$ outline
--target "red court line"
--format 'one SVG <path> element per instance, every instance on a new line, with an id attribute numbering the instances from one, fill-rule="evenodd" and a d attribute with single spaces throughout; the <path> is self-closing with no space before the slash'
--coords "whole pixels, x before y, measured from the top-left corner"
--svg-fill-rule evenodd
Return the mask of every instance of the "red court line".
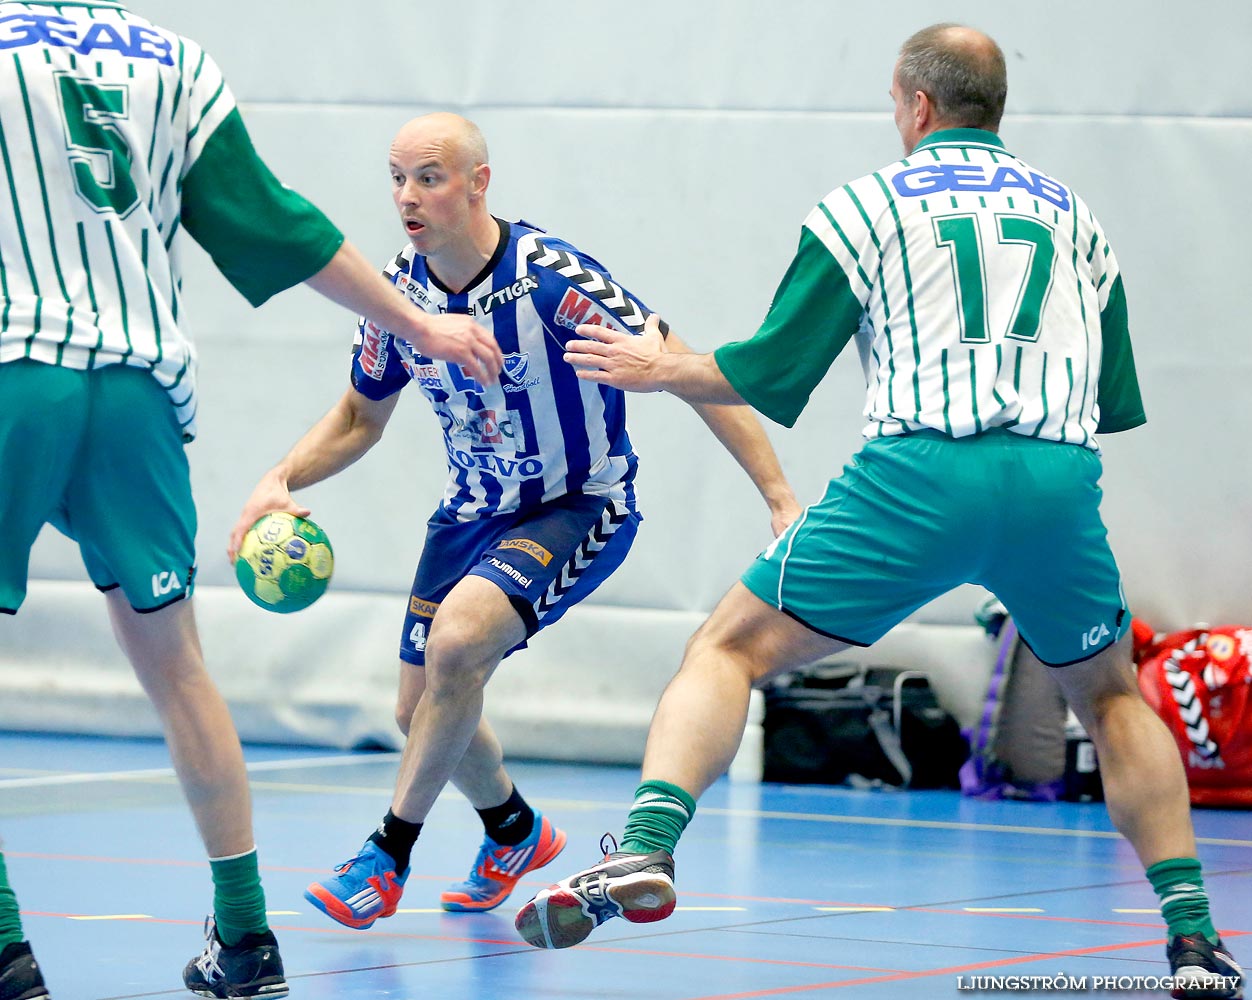
<path id="1" fill-rule="evenodd" d="M 813 991 L 918 979 L 943 975 L 956 975 L 961 973 L 1025 963 L 1152 946 L 1162 946 L 1166 943 L 1162 939 L 1149 940 L 1111 945 L 1010 957 L 1001 959 L 963 965 L 878 976 L 752 991 L 695 998 L 690 1000 L 739 1000 Z"/>
<path id="2" fill-rule="evenodd" d="M 1138 922 L 1085 918 L 1016 913 L 978 912 L 942 908 L 920 907 L 903 907 L 911 912 L 948 914 L 975 917 L 994 917 L 1012 919 L 1103 925 L 1122 927 L 1139 927 L 1159 930 L 1162 922 Z M 1251 931 L 1217 929 L 1221 935 L 1238 936 L 1252 933 Z"/>

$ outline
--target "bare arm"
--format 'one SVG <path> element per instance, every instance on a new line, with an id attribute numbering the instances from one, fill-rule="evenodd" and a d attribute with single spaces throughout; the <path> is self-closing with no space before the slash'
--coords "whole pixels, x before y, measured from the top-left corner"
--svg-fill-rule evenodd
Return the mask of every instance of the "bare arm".
<path id="1" fill-rule="evenodd" d="M 648 318 L 642 336 L 627 335 L 604 327 L 580 325 L 576 332 L 591 339 L 569 341 L 564 358 L 578 370 L 578 378 L 632 391 L 667 391 L 690 403 L 709 428 L 749 476 L 769 505 L 773 534 L 778 535 L 800 514 L 800 507 L 782 471 L 776 455 L 756 415 L 724 378 L 712 355 L 696 355 L 671 331 L 667 340 L 661 337 L 657 315 Z"/>
<path id="2" fill-rule="evenodd" d="M 330 410 L 298 441 L 281 461 L 261 478 L 242 510 L 228 540 L 228 556 L 233 563 L 244 534 L 255 521 L 268 511 L 283 510 L 305 518 L 310 514 L 309 509 L 295 502 L 290 492 L 329 478 L 359 459 L 379 440 L 399 398 L 399 392 L 381 401 L 373 401 L 350 387 Z"/>
<path id="3" fill-rule="evenodd" d="M 766 502 L 771 514 L 771 529 L 777 537 L 801 514 L 801 507 L 786 479 L 776 454 L 759 420 L 751 408 L 744 405 L 730 405 L 701 402 L 690 402 L 693 408 L 725 448 L 748 475 Z M 666 353 L 694 357 L 689 347 L 671 330 L 665 342 Z"/>
<path id="4" fill-rule="evenodd" d="M 326 266 L 306 281 L 311 288 L 335 302 L 369 318 L 377 325 L 408 340 L 427 356 L 460 364 L 471 375 L 483 384 L 494 383 L 503 365 L 501 351 L 493 336 L 467 316 L 456 314 L 433 316 L 413 306 L 377 271 L 351 243 L 345 241 Z"/>
<path id="5" fill-rule="evenodd" d="M 604 327 L 584 324 L 577 327 L 576 332 L 587 339 L 568 341 L 564 359 L 577 369 L 578 378 L 633 392 L 667 391 L 692 404 L 700 402 L 744 406 L 744 401 L 721 373 L 712 354 L 693 354 L 683 344 L 681 350 L 668 352 L 659 328 L 660 318 L 655 313 L 647 319 L 643 335 L 626 334 Z M 676 342 L 671 332 L 671 342 Z"/>

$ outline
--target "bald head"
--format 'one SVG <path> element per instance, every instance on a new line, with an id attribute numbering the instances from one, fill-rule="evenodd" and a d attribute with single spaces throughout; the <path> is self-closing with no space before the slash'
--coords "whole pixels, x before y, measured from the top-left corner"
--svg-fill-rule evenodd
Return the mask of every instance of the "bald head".
<path id="1" fill-rule="evenodd" d="M 479 167 L 488 163 L 488 150 L 484 137 L 476 124 L 462 116 L 447 112 L 437 112 L 414 118 L 401 127 L 392 144 L 393 155 L 398 150 L 410 151 L 421 150 L 436 154 L 449 169 L 456 169 L 471 174 Z"/>
<path id="2" fill-rule="evenodd" d="M 920 91 L 927 94 L 938 123 L 943 127 L 966 127 L 998 131 L 1007 93 L 1006 67 L 1002 51 L 993 39 L 978 30 L 960 25 L 945 23 L 924 28 L 909 38 L 902 47 L 896 69 L 896 81 L 902 94 L 913 95 Z"/>

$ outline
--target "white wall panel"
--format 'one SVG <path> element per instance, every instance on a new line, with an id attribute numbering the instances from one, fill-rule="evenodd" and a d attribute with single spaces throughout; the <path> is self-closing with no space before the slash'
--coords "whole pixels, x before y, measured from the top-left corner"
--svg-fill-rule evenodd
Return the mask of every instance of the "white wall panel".
<path id="1" fill-rule="evenodd" d="M 899 154 L 886 94 L 894 53 L 904 36 L 936 15 L 920 0 L 873 6 L 806 0 L 604 4 L 469 2 L 450 7 L 392 1 L 348 6 L 323 0 L 280 0 L 262 5 L 174 5 L 169 23 L 201 39 L 229 73 L 258 147 L 287 182 L 310 195 L 381 265 L 403 244 L 388 193 L 385 150 L 396 128 L 414 114 L 449 106 L 478 120 L 492 148 L 491 207 L 505 217 L 526 217 L 594 253 L 701 351 L 752 332 L 789 260 L 803 215 L 829 189 Z M 1122 262 L 1149 425 L 1106 440 L 1105 515 L 1134 608 L 1164 628 L 1205 620 L 1252 621 L 1252 476 L 1245 442 L 1252 423 L 1247 221 L 1252 213 L 1245 167 L 1252 158 L 1252 67 L 1243 50 L 1252 34 L 1252 5 L 1211 0 L 1175 7 L 1066 1 L 1045 5 L 957 0 L 943 14 L 990 29 L 1009 55 L 1010 97 L 1003 135 L 1010 148 L 1076 187 L 1098 213 Z M 201 516 L 201 583 L 230 587 L 223 540 L 254 480 L 344 391 L 352 319 L 300 288 L 253 312 L 189 245 L 188 304 L 202 352 L 201 439 L 190 449 Z M 686 406 L 657 395 L 629 401 L 646 521 L 630 560 L 593 600 L 629 643 L 661 611 L 698 621 L 767 539 L 765 514 L 751 487 Z M 439 496 L 444 466 L 435 421 L 417 398 L 402 403 L 382 444 L 355 468 L 305 494 L 339 554 L 335 592 L 363 602 L 390 651 L 428 514 Z M 857 446 L 863 390 L 858 366 L 850 355 L 837 363 L 794 430 L 769 429 L 802 499 L 814 499 Z M 31 571 L 40 579 L 83 579 L 73 546 L 46 536 L 36 548 Z M 967 587 L 919 613 L 921 623 L 966 623 L 979 592 Z M 673 628 L 653 648 L 656 689 L 681 654 L 682 629 Z M 552 638 L 527 656 L 565 663 L 564 639 Z M 254 615 L 242 627 L 264 645 L 277 621 Z M 213 599 L 250 608 L 229 588 Z M 0 648 L 16 631 L 0 620 Z"/>

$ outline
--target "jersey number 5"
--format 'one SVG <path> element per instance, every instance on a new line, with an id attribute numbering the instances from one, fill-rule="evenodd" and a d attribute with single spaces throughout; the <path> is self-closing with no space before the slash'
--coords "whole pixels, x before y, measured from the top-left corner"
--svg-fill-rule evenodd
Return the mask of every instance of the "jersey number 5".
<path id="1" fill-rule="evenodd" d="M 69 159 L 77 192 L 96 211 L 125 217 L 139 204 L 139 198 L 131 172 L 133 158 L 129 147 L 116 123 L 129 119 L 129 90 L 126 84 L 106 84 L 77 79 L 67 74 L 58 73 L 57 80 Z"/>
<path id="2" fill-rule="evenodd" d="M 999 245 L 1023 246 L 1027 249 L 1026 266 L 1005 334 L 1008 338 L 1032 342 L 1038 339 L 1043 311 L 1053 283 L 1054 266 L 1057 256 L 1052 229 L 1035 218 L 998 213 L 995 217 Z M 949 250 L 961 324 L 960 340 L 964 343 L 989 343 L 991 338 L 987 293 L 986 260 L 977 218 L 974 214 L 958 214 L 933 219 L 936 245 Z"/>

